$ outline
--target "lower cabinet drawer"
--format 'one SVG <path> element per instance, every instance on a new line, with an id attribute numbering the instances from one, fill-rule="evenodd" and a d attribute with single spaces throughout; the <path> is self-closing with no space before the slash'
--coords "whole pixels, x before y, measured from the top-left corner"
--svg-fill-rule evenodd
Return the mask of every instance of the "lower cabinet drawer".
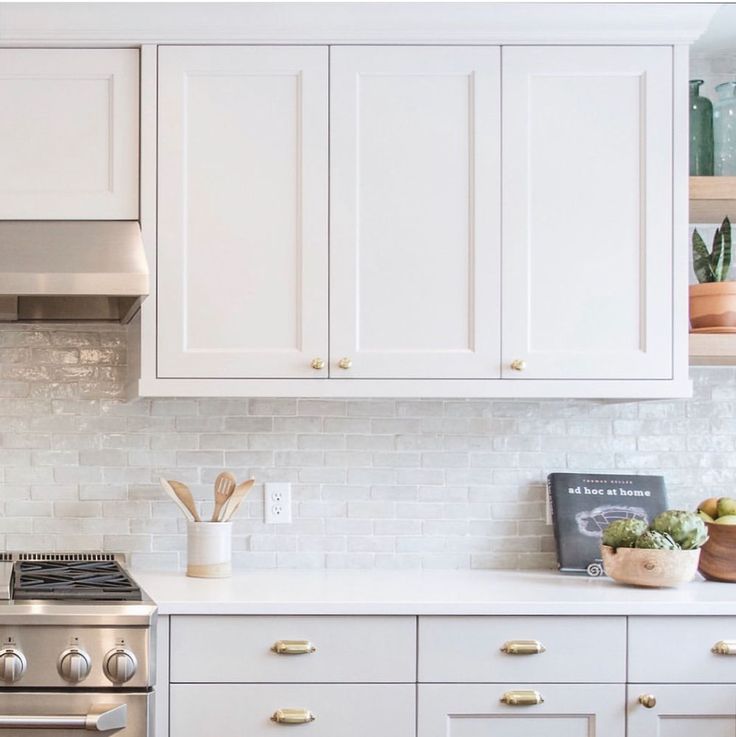
<path id="1" fill-rule="evenodd" d="M 231 682 L 279 683 L 383 683 L 416 682 L 416 617 L 398 616 L 173 616 L 171 620 L 171 681 L 182 683 Z M 207 651 L 207 658 L 191 658 L 192 643 Z M 277 652 L 280 644 L 286 647 L 303 647 L 305 651 Z"/>
<path id="2" fill-rule="evenodd" d="M 625 737 L 625 686 L 621 684 L 538 684 L 434 684 L 420 685 L 418 691 L 418 737 Z M 543 703 L 524 703 L 524 699 L 535 693 L 543 699 Z M 523 702 L 516 705 L 503 703 L 501 699 L 507 694 L 510 699 L 517 698 Z"/>
<path id="3" fill-rule="evenodd" d="M 626 622 L 624 617 L 529 616 L 525 617 L 493 616 L 450 617 L 419 617 L 419 681 L 449 683 L 472 682 L 559 682 L 582 683 L 626 682 Z M 529 651 L 529 646 L 539 646 L 539 652 Z"/>
<path id="4" fill-rule="evenodd" d="M 664 617 L 630 617 L 629 622 L 629 681 L 635 683 L 736 683 L 736 617 L 709 616 L 705 617 L 687 617 L 668 616 Z"/>
<path id="5" fill-rule="evenodd" d="M 173 684 L 170 688 L 170 737 L 276 737 L 283 728 L 286 737 L 295 735 L 289 730 L 298 725 L 298 736 L 331 737 L 415 737 L 415 686 L 408 684 L 391 685 L 373 684 L 364 685 L 330 684 Z M 314 720 L 301 724 L 280 724 L 272 719 L 278 710 L 307 710 Z"/>

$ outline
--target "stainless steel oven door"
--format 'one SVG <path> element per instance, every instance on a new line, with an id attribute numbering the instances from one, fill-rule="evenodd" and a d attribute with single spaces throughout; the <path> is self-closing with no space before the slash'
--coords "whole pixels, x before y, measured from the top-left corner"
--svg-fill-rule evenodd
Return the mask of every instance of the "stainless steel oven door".
<path id="1" fill-rule="evenodd" d="M 81 737 L 85 735 L 105 735 L 121 737 L 153 737 L 153 693 L 147 693 L 58 691 L 40 692 L 6 690 L 0 693 L 0 737 Z"/>

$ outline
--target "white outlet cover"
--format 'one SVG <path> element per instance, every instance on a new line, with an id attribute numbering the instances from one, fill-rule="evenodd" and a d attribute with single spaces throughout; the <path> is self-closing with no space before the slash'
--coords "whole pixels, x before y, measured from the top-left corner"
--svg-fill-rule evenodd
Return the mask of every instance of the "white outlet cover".
<path id="1" fill-rule="evenodd" d="M 267 482 L 264 486 L 264 521 L 268 524 L 290 524 L 292 520 L 291 497 L 291 487 L 290 483 Z"/>

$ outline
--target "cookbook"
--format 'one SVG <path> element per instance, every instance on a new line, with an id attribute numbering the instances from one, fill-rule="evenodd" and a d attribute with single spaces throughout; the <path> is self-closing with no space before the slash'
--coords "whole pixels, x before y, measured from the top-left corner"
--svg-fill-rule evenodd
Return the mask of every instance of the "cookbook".
<path id="1" fill-rule="evenodd" d="M 648 524 L 660 513 L 668 509 L 664 479 L 660 476 L 584 473 L 550 473 L 547 479 L 548 502 L 556 543 L 558 566 L 561 572 L 601 575 L 603 571 L 600 549 L 602 530 L 614 520 L 636 518 L 644 520 Z"/>

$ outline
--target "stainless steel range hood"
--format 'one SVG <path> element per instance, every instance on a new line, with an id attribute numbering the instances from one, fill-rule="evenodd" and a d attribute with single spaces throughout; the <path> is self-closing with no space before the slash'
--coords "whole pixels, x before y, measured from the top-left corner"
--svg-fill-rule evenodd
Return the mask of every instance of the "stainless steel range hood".
<path id="1" fill-rule="evenodd" d="M 0 321 L 89 321 L 129 321 L 149 291 L 148 271 L 139 224 L 135 221 L 0 221 Z"/>

